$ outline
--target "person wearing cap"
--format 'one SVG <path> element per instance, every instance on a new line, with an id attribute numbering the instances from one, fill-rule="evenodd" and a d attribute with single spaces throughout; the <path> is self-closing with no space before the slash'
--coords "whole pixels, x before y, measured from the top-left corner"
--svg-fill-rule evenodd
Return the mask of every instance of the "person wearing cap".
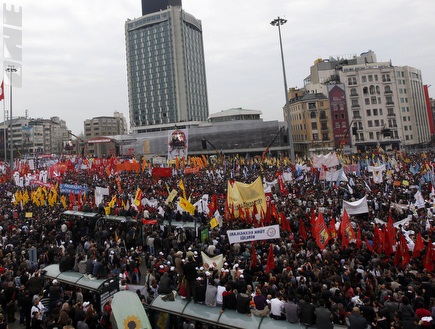
<path id="1" fill-rule="evenodd" d="M 174 260 L 175 270 L 179 279 L 181 279 L 182 278 L 184 274 L 183 269 L 183 261 L 182 263 L 183 252 L 181 251 L 177 251 L 174 255 Z"/>
<path id="2" fill-rule="evenodd" d="M 196 285 L 194 291 L 193 300 L 194 298 L 194 303 L 203 303 L 205 302 L 206 294 L 206 288 L 203 276 L 198 276 L 196 279 Z"/>

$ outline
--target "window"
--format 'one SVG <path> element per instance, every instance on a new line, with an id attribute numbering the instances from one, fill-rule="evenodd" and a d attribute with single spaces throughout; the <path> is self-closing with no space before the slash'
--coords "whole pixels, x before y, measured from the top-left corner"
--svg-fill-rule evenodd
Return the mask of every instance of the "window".
<path id="1" fill-rule="evenodd" d="M 365 105 L 370 105 L 370 99 L 369 98 L 365 98 Z"/>
<path id="2" fill-rule="evenodd" d="M 368 75 L 368 80 L 369 82 L 373 81 L 373 76 L 372 75 Z"/>
<path id="3" fill-rule="evenodd" d="M 373 127 L 373 122 L 370 120 L 367 121 L 368 127 Z"/>
<path id="4" fill-rule="evenodd" d="M 371 110 L 369 109 L 366 110 L 366 115 L 369 116 L 371 116 Z"/>
<path id="5" fill-rule="evenodd" d="M 342 128 L 347 128 L 346 122 L 342 122 Z"/>
<path id="6" fill-rule="evenodd" d="M 375 94 L 375 88 L 372 84 L 369 88 L 369 89 L 371 95 Z"/>
<path id="7" fill-rule="evenodd" d="M 335 124 L 335 128 L 340 128 L 340 122 L 336 122 Z"/>
<path id="8" fill-rule="evenodd" d="M 377 100 L 376 96 L 372 96 L 371 99 L 371 104 L 377 104 Z"/>
<path id="9" fill-rule="evenodd" d="M 379 120 L 374 120 L 374 123 L 375 127 L 379 127 L 380 123 L 379 125 Z"/>
<path id="10" fill-rule="evenodd" d="M 362 76 L 362 82 L 365 83 L 367 82 L 367 77 L 366 76 Z"/>
<path id="11" fill-rule="evenodd" d="M 317 133 L 313 133 L 313 140 L 318 140 L 318 134 Z"/>
<path id="12" fill-rule="evenodd" d="M 311 119 L 315 119 L 316 117 L 316 112 L 312 111 L 311 113 L 310 111 L 310 117 Z"/>
<path id="13" fill-rule="evenodd" d="M 311 125 L 312 130 L 313 129 L 317 129 L 317 122 L 312 122 Z"/>
<path id="14" fill-rule="evenodd" d="M 374 134 L 375 133 L 371 132 L 369 134 L 369 139 L 374 139 Z"/>

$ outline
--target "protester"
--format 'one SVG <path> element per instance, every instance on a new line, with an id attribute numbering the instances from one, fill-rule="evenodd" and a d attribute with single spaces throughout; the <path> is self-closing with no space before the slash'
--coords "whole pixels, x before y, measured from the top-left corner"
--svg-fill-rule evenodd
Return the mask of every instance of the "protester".
<path id="1" fill-rule="evenodd" d="M 181 164 L 173 165 L 170 177 L 153 176 L 153 165 L 146 164 L 143 171 L 116 171 L 111 157 L 85 170 L 73 165 L 65 165 L 69 170 L 48 179 L 46 191 L 34 184 L 19 186 L 7 180 L 0 190 L 2 223 L 0 268 L 3 282 L 14 282 L 20 272 L 20 282 L 33 296 L 52 288 L 41 276 L 41 270 L 49 264 L 62 263 L 67 255 L 76 256 L 76 270 L 84 269 L 89 278 L 111 275 L 121 276 L 128 288 L 128 280 L 146 282 L 148 290 L 146 301 L 151 303 L 168 276 L 188 301 L 195 297 L 196 277 L 203 277 L 206 286 L 217 284 L 216 303 L 225 303 L 222 292 L 224 286 L 244 292 L 250 284 L 255 292 L 253 314 L 267 313 L 267 295 L 272 301 L 281 295 L 284 300 L 292 300 L 300 309 L 300 323 L 315 323 L 308 320 L 324 299 L 324 308 L 331 311 L 334 323 L 342 325 L 347 311 L 352 314 L 356 305 L 373 326 L 378 319 L 388 318 L 396 325 L 414 325 L 418 322 L 417 307 L 422 315 L 432 310 L 431 295 L 435 283 L 433 245 L 435 238 L 434 221 L 435 182 L 433 170 L 435 153 L 419 154 L 397 154 L 375 154 L 344 156 L 335 164 L 323 163 L 317 166 L 319 158 L 299 159 L 295 165 L 284 159 L 218 159 L 215 163 L 196 168 L 192 159 L 188 165 L 199 170 L 193 175 L 185 172 Z M 266 209 L 248 210 L 237 213 L 226 204 L 227 182 L 253 183 L 258 176 L 262 179 L 270 201 Z M 123 214 L 134 219 L 134 223 L 120 222 L 106 223 L 80 218 L 73 224 L 60 215 L 68 208 L 78 206 L 99 213 Z M 279 225 L 279 238 L 229 243 L 228 230 L 238 230 Z M 208 210 L 198 203 L 192 214 L 177 205 L 176 200 L 166 202 L 172 188 L 182 197 L 186 191 L 193 203 L 208 194 Z M 62 205 L 59 194 L 51 206 L 56 186 L 63 183 L 88 187 L 86 197 L 71 193 Z M 201 250 L 210 256 L 222 255 L 226 263 L 209 271 L 213 282 L 209 281 L 201 256 Z M 161 225 L 163 220 L 196 224 L 196 231 Z M 285 316 L 291 323 L 299 312 L 291 303 L 284 303 Z M 96 202 L 95 191 L 101 186 L 110 188 L 111 194 Z M 28 249 L 37 248 L 37 263 L 30 263 Z M 0 303 L 7 311 L 8 298 L 2 293 Z M 37 174 L 20 170 L 18 174 L 26 181 L 28 176 Z M 137 206 L 134 201 L 139 187 L 142 194 Z M 214 217 L 218 224 L 212 228 L 211 222 Z M 69 164 L 72 160 L 61 159 L 61 163 Z M 57 299 L 56 292 L 48 298 Z M 68 297 L 65 290 L 60 296 Z M 145 267 L 147 272 L 139 273 Z"/>

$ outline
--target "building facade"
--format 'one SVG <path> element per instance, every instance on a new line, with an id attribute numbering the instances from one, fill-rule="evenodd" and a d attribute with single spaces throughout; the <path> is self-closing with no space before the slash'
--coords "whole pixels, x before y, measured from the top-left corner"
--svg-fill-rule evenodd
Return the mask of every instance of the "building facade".
<path id="1" fill-rule="evenodd" d="M 265 151 L 276 156 L 288 156 L 288 137 L 283 122 L 275 121 L 264 122 L 261 118 L 261 111 L 237 108 L 223 111 L 210 115 L 209 120 L 205 122 L 187 122 L 172 126 L 172 130 L 181 130 L 186 133 L 188 147 L 187 156 L 204 154 L 213 155 L 217 154 L 232 155 L 236 154 L 242 157 L 250 157 L 261 156 Z M 119 154 L 126 155 L 145 156 L 148 160 L 157 157 L 167 157 L 171 131 L 156 130 L 143 133 L 136 133 L 126 136 L 115 136 L 114 140 L 121 145 Z"/>
<path id="2" fill-rule="evenodd" d="M 130 128 L 132 132 L 142 132 L 154 129 L 167 128 L 175 123 L 191 121 L 206 121 L 209 113 L 208 106 L 205 67 L 201 21 L 182 10 L 181 1 L 162 1 L 152 13 L 154 6 L 147 7 L 144 12 L 145 16 L 132 20 L 128 20 L 125 24 L 126 48 Z M 167 2 L 168 6 L 162 11 L 161 6 Z"/>
<path id="3" fill-rule="evenodd" d="M 19 117 L 12 120 L 12 136 L 10 133 L 10 121 L 0 123 L 0 153 L 3 159 L 8 158 L 10 154 L 10 146 L 12 141 L 12 145 L 14 157 L 31 157 L 40 154 L 63 154 L 65 144 L 70 138 L 66 122 L 58 117 L 52 117 L 49 119 L 37 118 L 39 119 L 33 119 L 25 117 Z"/>
<path id="4" fill-rule="evenodd" d="M 329 102 L 328 98 L 325 94 L 321 93 L 308 92 L 307 90 L 291 88 L 288 95 L 289 103 L 284 109 L 284 114 L 285 122 L 288 122 L 287 117 L 291 114 L 291 119 L 293 131 L 293 140 L 295 148 L 295 152 L 304 156 L 310 156 L 314 154 L 325 153 L 325 154 L 334 150 L 334 144 L 331 113 L 329 110 Z"/>
<path id="5" fill-rule="evenodd" d="M 377 62 L 374 51 L 369 51 L 358 56 L 344 56 L 340 59 L 330 58 L 326 60 L 318 59 L 310 69 L 310 76 L 305 79 L 304 83 L 307 90 L 324 90 L 325 87 L 331 91 L 333 85 L 343 85 L 344 106 L 347 110 L 348 124 L 351 139 L 345 145 L 352 151 L 366 151 L 380 146 L 388 150 L 405 148 L 411 148 L 429 143 L 431 139 L 430 123 L 422 79 L 420 70 L 407 66 L 393 66 L 391 62 Z M 334 126 L 334 129 L 343 128 Z"/>
<path id="6" fill-rule="evenodd" d="M 80 142 L 87 145 L 81 145 L 86 148 L 83 153 L 99 156 L 112 154 L 113 155 L 117 155 L 116 145 L 113 143 L 102 143 L 98 142 L 101 137 L 120 135 L 127 133 L 127 123 L 125 118 L 121 112 L 114 112 L 114 116 L 103 116 L 85 120 L 84 123 L 84 136 L 85 140 Z"/>

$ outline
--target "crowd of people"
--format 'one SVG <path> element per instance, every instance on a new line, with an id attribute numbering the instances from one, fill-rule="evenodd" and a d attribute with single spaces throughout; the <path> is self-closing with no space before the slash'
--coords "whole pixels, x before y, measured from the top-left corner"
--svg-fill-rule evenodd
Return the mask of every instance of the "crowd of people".
<path id="1" fill-rule="evenodd" d="M 45 266 L 59 262 L 61 269 L 79 271 L 91 278 L 119 277 L 121 290 L 137 285 L 145 285 L 145 293 L 137 291 L 145 307 L 159 294 L 168 300 L 179 298 L 213 307 L 219 307 L 222 312 L 238 312 L 242 316 L 268 316 L 277 320 L 324 328 L 333 328 L 334 324 L 353 328 L 435 328 L 435 286 L 432 245 L 435 239 L 433 217 L 435 194 L 433 188 L 433 163 L 435 154 L 398 154 L 343 158 L 336 168 L 315 168 L 309 159 L 301 160 L 295 165 L 284 159 L 257 159 L 227 158 L 208 164 L 191 174 L 185 174 L 183 168 L 174 167 L 169 177 L 154 176 L 151 165 L 140 171 L 102 172 L 71 170 L 47 182 L 54 184 L 65 183 L 89 187 L 87 194 L 68 203 L 66 208 L 100 213 L 98 222 L 84 217 L 73 222 L 62 217 L 65 207 L 59 200 L 52 205 L 12 201 L 16 192 L 24 189 L 35 190 L 35 186 L 19 187 L 11 180 L 6 180 L 0 188 L 1 206 L 1 228 L 0 268 L 2 288 L 0 302 L 5 324 L 18 320 L 27 328 L 54 327 L 89 329 L 110 327 L 110 321 L 103 321 L 110 309 L 101 312 L 85 292 L 45 279 L 41 274 Z M 234 216 L 226 204 L 227 181 L 253 182 L 258 176 L 270 189 L 275 211 L 266 220 L 263 215 L 248 220 Z M 280 225 L 280 239 L 230 244 L 226 231 L 274 224 Z M 210 221 L 215 214 L 202 210 L 191 214 L 177 207 L 176 200 L 166 202 L 173 188 L 181 196 L 187 192 L 192 203 L 205 195 L 216 196 L 208 200 L 222 217 L 218 226 L 211 228 Z M 338 227 L 343 217 L 343 201 L 351 201 L 367 198 L 368 212 L 350 216 L 352 227 L 361 236 L 344 244 Z M 321 213 L 331 236 L 324 248 L 319 247 L 312 225 L 312 217 Z M 396 223 L 408 219 L 389 233 L 398 244 L 391 246 L 392 254 L 379 239 L 378 232 L 389 219 Z M 116 199 L 109 211 L 133 220 L 105 223 L 102 219 L 114 195 Z M 204 266 L 201 252 L 210 257 L 224 255 L 223 267 Z M 346 181 L 321 178 L 326 171 L 346 169 Z M 99 204 L 95 204 L 94 192 L 97 187 L 107 187 L 110 192 Z M 174 222 L 195 222 L 195 229 L 184 229 L 162 224 Z M 139 187 L 144 199 L 153 201 L 132 206 Z M 276 178 L 283 173 L 287 178 L 282 187 Z M 37 259 L 30 258 L 30 249 L 36 250 Z M 273 266 L 269 265 L 271 249 L 273 253 Z M 371 169 L 382 167 L 378 174 Z M 419 244 L 418 254 L 412 251 Z"/>

